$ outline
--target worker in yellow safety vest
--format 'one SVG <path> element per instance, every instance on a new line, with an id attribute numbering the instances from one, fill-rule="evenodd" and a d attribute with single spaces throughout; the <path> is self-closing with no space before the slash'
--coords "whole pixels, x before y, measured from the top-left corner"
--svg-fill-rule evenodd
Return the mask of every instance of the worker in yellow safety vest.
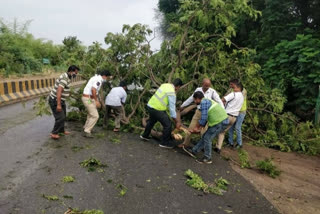
<path id="1" fill-rule="evenodd" d="M 175 79 L 172 84 L 168 83 L 162 84 L 148 102 L 147 107 L 150 117 L 147 123 L 144 133 L 139 137 L 144 140 L 150 140 L 149 136 L 153 127 L 157 123 L 155 122 L 160 122 L 163 127 L 163 133 L 161 143 L 158 145 L 163 148 L 173 148 L 174 146 L 172 142 L 171 134 L 172 128 L 172 124 L 170 119 L 166 111 L 169 110 L 170 116 L 175 122 L 176 128 L 180 128 L 181 122 L 177 120 L 176 113 L 176 92 L 183 84 L 181 79 Z"/>

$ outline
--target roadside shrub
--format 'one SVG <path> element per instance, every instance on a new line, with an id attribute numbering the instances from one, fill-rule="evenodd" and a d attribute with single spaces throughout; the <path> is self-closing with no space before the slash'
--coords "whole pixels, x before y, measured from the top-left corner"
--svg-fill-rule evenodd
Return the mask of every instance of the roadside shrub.
<path id="1" fill-rule="evenodd" d="M 261 160 L 256 162 L 256 165 L 258 169 L 260 169 L 261 172 L 265 173 L 270 176 L 270 177 L 275 178 L 281 174 L 281 171 L 277 169 L 277 168 L 273 163 L 271 158 L 266 158 L 265 160 Z"/>

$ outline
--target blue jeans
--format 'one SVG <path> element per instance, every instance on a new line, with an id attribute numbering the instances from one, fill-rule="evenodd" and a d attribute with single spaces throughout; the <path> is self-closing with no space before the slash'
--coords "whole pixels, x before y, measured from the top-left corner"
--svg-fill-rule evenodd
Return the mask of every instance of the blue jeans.
<path id="1" fill-rule="evenodd" d="M 208 128 L 208 129 L 204 134 L 199 142 L 193 147 L 192 151 L 196 153 L 200 152 L 204 147 L 204 156 L 207 158 L 211 159 L 212 149 L 212 141 L 214 138 L 216 136 L 224 130 L 226 129 L 229 123 L 229 122 L 228 118 L 216 125 Z"/>
<path id="2" fill-rule="evenodd" d="M 228 141 L 230 145 L 233 145 L 233 138 L 234 128 L 236 131 L 236 137 L 237 143 L 238 145 L 242 145 L 242 132 L 241 130 L 242 124 L 246 115 L 246 113 L 240 113 L 236 121 L 233 126 L 229 129 L 229 136 Z"/>

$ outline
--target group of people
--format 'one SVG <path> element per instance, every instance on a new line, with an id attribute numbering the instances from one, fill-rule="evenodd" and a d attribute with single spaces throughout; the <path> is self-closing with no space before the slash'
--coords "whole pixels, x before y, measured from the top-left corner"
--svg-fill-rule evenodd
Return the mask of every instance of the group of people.
<path id="1" fill-rule="evenodd" d="M 210 79 L 204 79 L 201 87 L 197 88 L 191 96 L 181 105 L 180 110 L 181 111 L 192 103 L 197 104 L 197 109 L 189 126 L 189 131 L 186 136 L 184 142 L 179 145 L 187 153 L 201 163 L 212 164 L 212 141 L 218 134 L 218 140 L 213 150 L 220 154 L 226 132 L 229 131 L 228 146 L 234 147 L 233 134 L 235 128 L 237 135 L 237 148 L 242 148 L 242 143 L 241 128 L 246 112 L 247 105 L 246 96 L 246 91 L 238 79 L 230 80 L 230 89 L 226 95 L 221 100 L 218 93 L 212 88 Z M 179 79 L 175 79 L 172 84 L 168 83 L 162 84 L 148 102 L 147 107 L 150 117 L 144 132 L 140 137 L 142 140 L 148 140 L 152 129 L 156 122 L 160 122 L 163 127 L 162 140 L 159 146 L 163 148 L 173 148 L 174 144 L 171 137 L 172 126 L 171 121 L 166 111 L 169 110 L 170 116 L 175 122 L 176 129 L 181 129 L 181 121 L 177 119 L 176 106 L 176 93 L 184 83 Z M 199 134 L 202 133 L 200 141 L 192 148 L 190 142 L 192 134 Z M 199 159 L 196 154 L 204 149 L 204 156 Z"/>
<path id="2" fill-rule="evenodd" d="M 218 93 L 212 88 L 210 79 L 203 79 L 202 87 L 197 88 L 194 92 L 180 107 L 180 112 L 193 103 L 197 104 L 197 108 L 188 129 L 184 142 L 177 146 L 202 163 L 212 163 L 212 141 L 218 135 L 218 139 L 214 151 L 220 154 L 226 132 L 229 131 L 228 146 L 234 147 L 233 134 L 236 129 L 237 148 L 242 148 L 242 140 L 241 127 L 246 114 L 247 102 L 247 93 L 238 79 L 230 80 L 230 89 L 225 96 L 221 100 Z M 139 137 L 144 140 L 148 140 L 152 129 L 157 122 L 160 122 L 163 127 L 161 143 L 158 145 L 163 148 L 173 148 L 175 145 L 171 136 L 172 130 L 172 121 L 174 121 L 176 129 L 180 129 L 182 124 L 180 119 L 177 115 L 176 108 L 176 93 L 183 84 L 181 79 L 177 78 L 171 83 L 166 83 L 161 85 L 150 99 L 146 107 L 149 114 L 149 119 L 143 134 Z M 69 96 L 71 79 L 77 75 L 80 69 L 73 65 L 69 67 L 67 72 L 61 75 L 56 81 L 54 86 L 49 95 L 49 103 L 55 118 L 55 124 L 50 137 L 54 139 L 59 139 L 61 133 L 66 135 L 71 134 L 63 128 L 66 116 L 66 107 L 65 100 Z M 85 137 L 92 138 L 91 132 L 99 118 L 98 109 L 102 106 L 99 97 L 99 92 L 104 82 L 113 78 L 108 70 L 104 70 L 92 77 L 85 86 L 82 96 L 82 101 L 87 111 L 87 119 L 83 128 Z M 123 105 L 125 104 L 127 96 L 127 86 L 125 82 L 121 81 L 118 87 L 112 88 L 105 100 L 105 109 L 104 126 L 108 125 L 109 116 L 111 109 L 114 113 L 116 118 L 114 132 L 118 132 L 120 128 L 120 122 L 123 115 Z M 201 139 L 192 148 L 190 143 L 192 134 L 201 134 Z M 202 158 L 197 158 L 197 154 L 204 149 L 204 154 Z"/>
<path id="3" fill-rule="evenodd" d="M 80 69 L 76 66 L 73 65 L 68 68 L 68 71 L 57 78 L 54 86 L 49 95 L 49 103 L 55 119 L 55 124 L 51 134 L 51 139 L 59 139 L 61 134 L 68 135 L 71 133 L 64 129 L 64 127 L 66 116 L 66 106 L 65 102 L 66 98 L 70 96 L 70 89 L 71 79 L 77 75 Z M 100 100 L 99 92 L 104 82 L 113 78 L 108 70 L 104 70 L 89 79 L 83 91 L 81 100 L 87 111 L 87 118 L 83 128 L 84 137 L 93 138 L 91 132 L 99 118 L 98 109 L 102 107 Z M 105 107 L 106 111 L 104 119 L 104 126 L 108 126 L 108 121 L 111 109 L 113 111 L 116 117 L 115 124 L 114 132 L 118 132 L 120 128 L 120 123 L 123 113 L 123 106 L 126 100 L 127 96 L 126 90 L 127 86 L 125 82 L 121 81 L 118 87 L 114 87 L 106 97 L 105 102 Z"/>

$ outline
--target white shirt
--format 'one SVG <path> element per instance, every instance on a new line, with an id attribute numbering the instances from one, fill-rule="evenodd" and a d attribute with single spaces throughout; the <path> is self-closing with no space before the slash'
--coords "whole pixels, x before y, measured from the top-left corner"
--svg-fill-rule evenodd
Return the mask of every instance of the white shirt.
<path id="1" fill-rule="evenodd" d="M 226 101 L 226 105 L 225 110 L 226 108 L 226 113 L 234 116 L 238 116 L 239 114 L 239 112 L 242 107 L 244 100 L 244 98 L 242 92 L 233 92 L 224 97 L 224 98 Z"/>
<path id="2" fill-rule="evenodd" d="M 125 102 L 127 97 L 127 93 L 126 92 L 123 88 L 124 87 L 114 87 L 116 88 L 112 88 L 112 89 L 107 96 L 105 100 L 105 104 L 111 106 L 121 106 L 123 102 L 124 104 Z"/>
<path id="3" fill-rule="evenodd" d="M 92 87 L 96 89 L 97 93 L 96 91 L 97 96 L 98 94 L 103 82 L 103 79 L 101 75 L 97 75 L 97 73 L 95 76 L 91 77 L 87 84 L 86 83 L 86 87 L 84 89 L 83 94 L 92 96 Z"/>
<path id="4" fill-rule="evenodd" d="M 205 98 L 211 99 L 215 101 L 221 105 L 223 108 L 224 106 L 224 105 L 221 99 L 220 98 L 219 94 L 212 88 L 210 88 L 205 92 L 204 93 L 202 87 L 200 87 L 198 88 L 194 91 L 194 93 L 198 91 L 201 91 L 204 95 Z M 189 105 L 194 101 L 193 94 L 181 105 L 181 107 L 185 107 Z M 198 110 L 200 107 L 200 105 L 198 105 Z"/>

